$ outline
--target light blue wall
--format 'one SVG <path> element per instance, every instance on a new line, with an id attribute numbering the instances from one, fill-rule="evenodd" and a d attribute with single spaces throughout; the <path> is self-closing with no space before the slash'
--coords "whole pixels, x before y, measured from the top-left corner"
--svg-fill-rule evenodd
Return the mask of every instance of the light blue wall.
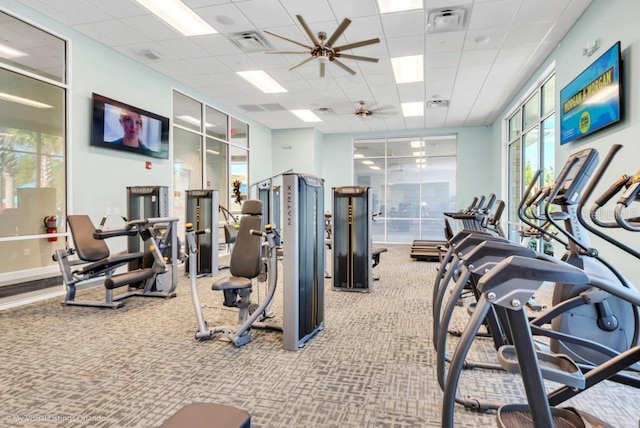
<path id="1" fill-rule="evenodd" d="M 269 176 L 271 168 L 271 130 L 246 118 L 242 115 L 206 96 L 199 94 L 179 83 L 160 74 L 154 70 L 134 61 L 114 50 L 98 43 L 75 31 L 33 11 L 25 6 L 12 0 L 2 0 L 2 7 L 5 11 L 70 41 L 70 69 L 69 128 L 68 133 L 69 213 L 86 213 L 98 221 L 106 212 L 126 214 L 126 187 L 134 185 L 160 185 L 172 187 L 172 160 L 153 159 L 152 169 L 145 169 L 146 157 L 98 148 L 89 146 L 91 126 L 91 94 L 94 92 L 167 117 L 172 117 L 172 91 L 176 89 L 250 124 L 251 157 L 262 161 L 252 162 L 249 177 Z"/>
<path id="2" fill-rule="evenodd" d="M 325 180 L 325 206 L 331 207 L 331 194 L 326 190 L 335 187 L 353 185 L 353 140 L 362 138 L 415 136 L 422 136 L 452 134 L 457 134 L 458 139 L 457 152 L 457 159 L 458 207 L 466 207 L 474 196 L 482 194 L 499 193 L 500 187 L 500 169 L 499 158 L 495 157 L 494 145 L 492 141 L 493 135 L 490 127 L 469 127 L 464 128 L 429 129 L 378 133 L 354 134 L 333 134 L 324 136 L 322 150 L 322 176 Z"/>
<path id="3" fill-rule="evenodd" d="M 519 94 L 514 99 L 514 103 L 524 95 L 535 81 L 541 76 L 545 69 L 555 62 L 556 78 L 556 94 L 604 52 L 616 42 L 620 40 L 623 53 L 623 91 L 624 103 L 623 120 L 619 123 L 579 140 L 561 146 L 556 142 L 556 172 L 560 169 L 571 153 L 587 148 L 594 148 L 599 151 L 601 161 L 613 144 L 620 144 L 624 146 L 595 190 L 593 200 L 615 181 L 621 174 L 635 174 L 640 168 L 640 86 L 637 81 L 640 74 L 640 34 L 637 17 L 640 16 L 640 3 L 636 0 L 594 0 L 589 7 L 563 40 Z M 605 258 L 611 262 L 636 284 L 640 284 L 640 272 L 635 267 L 639 261 L 600 239 L 593 237 L 591 243 Z M 639 250 L 637 235 L 630 232 L 608 229 L 604 232 L 623 241 L 633 248 Z M 582 52 L 587 43 L 599 38 L 601 47 L 592 57 L 583 56 Z M 514 105 L 510 105 L 500 116 L 493 126 L 494 134 L 498 135 L 502 125 L 501 120 Z M 613 219 L 613 206 L 606 206 L 601 211 L 605 221 Z M 498 142 L 493 151 L 502 155 L 502 149 Z M 556 127 L 556 141 L 559 141 L 559 123 Z M 591 208 L 592 200 L 586 204 L 587 209 Z M 556 106 L 556 111 L 560 111 L 559 99 Z M 494 143 L 499 141 L 493 138 Z"/>
<path id="4" fill-rule="evenodd" d="M 297 173 L 303 173 L 310 174 L 322 177 L 320 168 L 321 160 L 318 155 L 325 150 L 322 146 L 322 135 L 312 128 L 302 128 L 298 129 L 294 129 L 272 130 L 272 170 L 274 175 L 285 171 L 292 170 Z"/>

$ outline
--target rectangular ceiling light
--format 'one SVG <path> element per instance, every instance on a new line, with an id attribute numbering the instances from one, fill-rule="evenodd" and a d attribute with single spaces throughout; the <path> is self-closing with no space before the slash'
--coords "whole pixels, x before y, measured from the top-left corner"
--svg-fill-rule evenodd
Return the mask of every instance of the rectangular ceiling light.
<path id="1" fill-rule="evenodd" d="M 401 103 L 401 107 L 403 112 L 403 116 L 406 117 L 424 116 L 424 102 L 409 102 L 407 103 Z"/>
<path id="2" fill-rule="evenodd" d="M 257 70 L 253 71 L 249 71 L 239 72 L 236 73 L 245 79 L 265 93 L 280 93 L 288 91 L 272 78 L 265 72 L 261 70 Z"/>
<path id="3" fill-rule="evenodd" d="M 291 110 L 289 111 L 298 117 L 302 120 L 306 122 L 322 122 L 322 121 L 313 111 L 306 109 L 303 109 L 299 110 Z"/>
<path id="4" fill-rule="evenodd" d="M 415 55 L 411 56 L 391 58 L 392 66 L 395 78 L 397 84 L 416 82 L 421 82 L 424 80 L 423 63 L 423 55 Z"/>
<path id="5" fill-rule="evenodd" d="M 25 105 L 28 106 L 38 108 L 53 108 L 53 106 L 36 101 L 29 99 L 9 94 L 0 92 L 0 100 L 4 100 Z"/>
<path id="6" fill-rule="evenodd" d="M 138 3 L 150 11 L 162 20 L 185 36 L 195 36 L 213 34 L 218 32 L 180 0 L 134 0 Z"/>
<path id="7" fill-rule="evenodd" d="M 377 0 L 378 7 L 381 14 L 395 12 L 417 9 L 423 8 L 423 0 Z"/>
<path id="8" fill-rule="evenodd" d="M 7 59 L 17 58 L 20 57 L 27 56 L 28 54 L 19 50 L 6 45 L 0 43 L 0 57 Z"/>

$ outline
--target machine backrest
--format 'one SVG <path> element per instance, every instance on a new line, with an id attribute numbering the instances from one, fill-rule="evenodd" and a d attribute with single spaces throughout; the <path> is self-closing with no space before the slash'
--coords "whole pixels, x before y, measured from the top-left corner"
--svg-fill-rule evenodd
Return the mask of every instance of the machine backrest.
<path id="1" fill-rule="evenodd" d="M 232 252 L 229 266 L 231 275 L 236 277 L 255 278 L 260 273 L 261 257 L 261 247 L 262 237 L 250 234 L 250 230 L 260 230 L 262 218 L 262 202 L 259 200 L 246 200 L 243 204 L 242 212 L 243 216 L 240 219 L 238 234 Z"/>
<path id="2" fill-rule="evenodd" d="M 88 215 L 68 215 L 67 220 L 72 237 L 75 244 L 75 248 L 79 258 L 84 261 L 93 262 L 104 259 L 109 257 L 110 253 L 109 249 L 105 241 L 94 238 L 95 227 L 91 221 Z"/>

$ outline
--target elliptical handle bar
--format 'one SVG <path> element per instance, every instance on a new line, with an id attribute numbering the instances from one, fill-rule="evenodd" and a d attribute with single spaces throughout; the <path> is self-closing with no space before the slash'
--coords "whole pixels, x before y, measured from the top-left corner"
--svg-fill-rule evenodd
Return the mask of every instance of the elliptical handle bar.
<path id="1" fill-rule="evenodd" d="M 618 222 L 604 222 L 599 220 L 597 214 L 598 210 L 604 206 L 617 193 L 626 186 L 629 178 L 626 174 L 624 174 L 616 180 L 614 184 L 609 187 L 600 197 L 596 199 L 589 212 L 589 217 L 592 222 L 600 227 L 607 228 L 617 228 L 624 227 Z"/>
<path id="2" fill-rule="evenodd" d="M 618 199 L 614 214 L 618 225 L 627 230 L 634 231 L 640 231 L 640 223 L 638 217 L 630 219 L 623 216 L 623 210 L 629 206 L 633 201 L 637 199 L 640 193 L 640 174 L 637 174 L 627 180 L 626 184 L 628 188 L 620 198 Z"/>
<path id="3" fill-rule="evenodd" d="M 532 228 L 522 236 L 533 236 L 532 229 L 538 232 L 542 238 L 548 241 L 554 239 L 562 245 L 567 247 L 567 242 L 559 238 L 554 234 L 546 230 L 547 225 L 549 224 L 548 220 L 541 226 L 530 221 L 531 220 L 543 220 L 543 218 L 532 218 L 527 215 L 525 205 L 529 198 L 528 198 L 537 182 L 542 172 L 540 169 L 535 172 L 522 197 L 518 206 L 518 215 L 522 222 Z M 535 194 L 539 197 L 538 193 Z"/>
<path id="4" fill-rule="evenodd" d="M 587 230 L 638 259 L 640 259 L 640 253 L 632 248 L 613 238 L 609 235 L 604 233 L 585 221 L 584 217 L 580 214 L 585 203 L 592 193 L 595 187 L 602 177 L 616 154 L 623 146 L 619 144 L 614 144 L 610 149 L 606 157 L 594 175 L 578 204 L 577 215 L 578 220 Z M 628 282 L 619 274 L 620 273 L 598 255 L 597 259 L 604 263 L 620 280 L 625 286 L 629 286 Z M 592 209 L 590 212 L 590 218 L 593 222 L 596 210 Z"/>
<path id="5" fill-rule="evenodd" d="M 530 226 L 535 227 L 529 223 L 525 218 L 525 209 L 526 211 L 525 205 L 527 202 L 539 177 L 542 172 L 539 168 L 535 173 L 524 192 L 518 205 L 518 215 L 523 222 Z"/>

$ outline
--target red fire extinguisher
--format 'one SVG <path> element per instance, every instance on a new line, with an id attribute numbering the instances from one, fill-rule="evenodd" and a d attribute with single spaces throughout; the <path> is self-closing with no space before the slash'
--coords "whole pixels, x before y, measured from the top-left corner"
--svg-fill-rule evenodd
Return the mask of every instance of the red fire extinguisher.
<path id="1" fill-rule="evenodd" d="M 53 215 L 52 216 L 48 216 L 44 218 L 44 224 L 46 231 L 47 234 L 56 234 L 58 233 L 57 226 L 57 216 Z M 56 236 L 52 236 L 47 238 L 49 242 L 53 242 L 57 241 L 58 238 Z"/>

